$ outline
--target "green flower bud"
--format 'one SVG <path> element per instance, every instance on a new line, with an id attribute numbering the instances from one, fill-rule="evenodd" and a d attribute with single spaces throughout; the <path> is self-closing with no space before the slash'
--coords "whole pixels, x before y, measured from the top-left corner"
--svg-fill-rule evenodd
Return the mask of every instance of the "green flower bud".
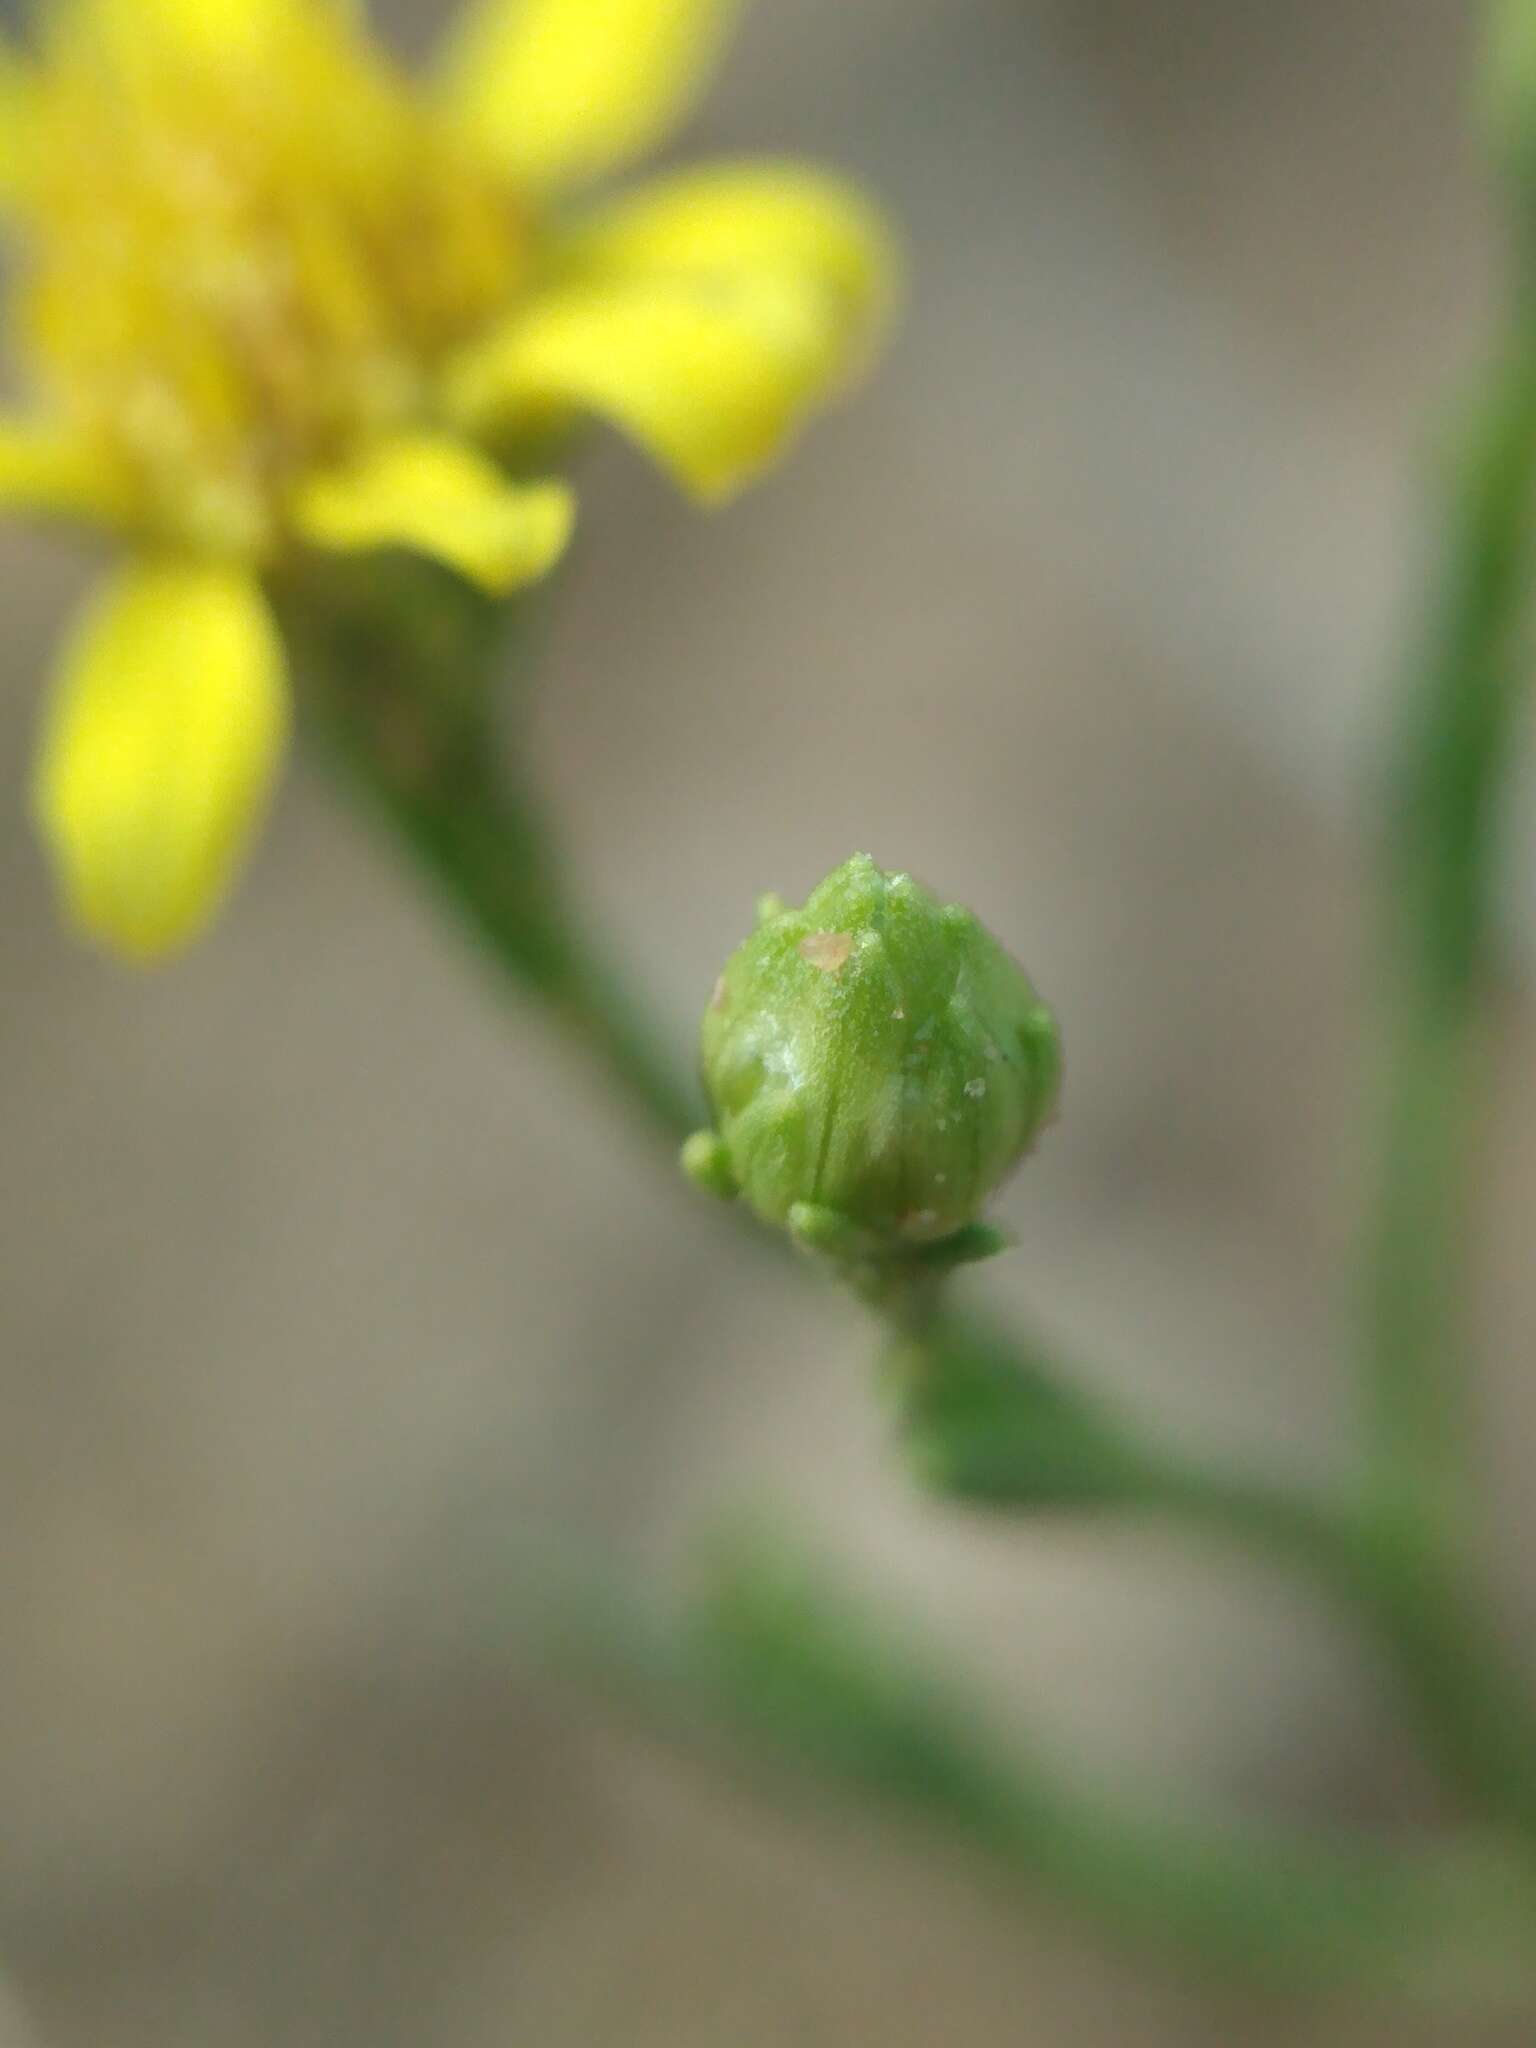
<path id="1" fill-rule="evenodd" d="M 859 854 L 823 882 L 800 910 L 764 898 L 757 929 L 728 962 L 702 1024 L 703 1077 L 715 1114 L 715 1129 L 697 1134 L 683 1150 L 686 1171 L 719 1194 L 741 1194 L 764 1220 L 835 1256 L 983 1256 L 999 1241 L 974 1223 L 985 1202 L 1023 1157 L 1053 1108 L 1061 1074 L 1056 1023 L 1017 964 L 968 910 L 941 904 L 905 874 L 888 874 Z"/>

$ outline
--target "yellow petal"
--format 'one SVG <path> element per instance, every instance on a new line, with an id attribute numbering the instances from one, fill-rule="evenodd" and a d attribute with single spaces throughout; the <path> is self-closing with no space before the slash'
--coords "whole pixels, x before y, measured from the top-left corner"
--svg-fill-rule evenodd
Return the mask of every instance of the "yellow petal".
<path id="1" fill-rule="evenodd" d="M 33 76 L 7 43 L 0 41 L 0 203 L 8 207 L 24 194 L 28 184 L 32 158 L 36 102 Z"/>
<path id="2" fill-rule="evenodd" d="M 208 79 L 251 79 L 260 72 L 266 92 L 287 92 L 298 82 L 314 85 L 316 71 L 361 46 L 350 30 L 360 24 L 360 9 L 350 0 L 53 0 L 39 22 L 38 39 L 46 58 L 41 71 L 45 81 L 105 79 L 135 120 L 149 119 L 162 124 L 180 96 Z M 351 137 L 340 131 L 339 147 Z"/>
<path id="3" fill-rule="evenodd" d="M 128 957 L 148 961 L 194 938 L 217 909 L 241 863 L 265 804 L 287 733 L 289 711 L 282 652 L 276 628 L 255 578 L 233 567 L 156 560 L 120 572 L 88 610 L 65 659 L 48 708 L 34 783 L 34 805 L 71 916 L 88 934 Z"/>
<path id="4" fill-rule="evenodd" d="M 574 500 L 567 486 L 556 482 L 513 483 L 489 460 L 454 440 L 420 433 L 382 442 L 350 467 L 313 476 L 301 490 L 294 508 L 295 525 L 316 547 L 351 552 L 402 546 L 439 559 L 493 595 L 503 595 L 546 574 L 566 548 L 574 522 Z"/>
<path id="5" fill-rule="evenodd" d="M 712 289 L 645 280 L 604 288 L 575 286 L 545 294 L 460 360 L 449 378 L 448 401 L 468 423 L 488 430 L 536 427 L 572 408 L 603 415 L 632 435 L 702 500 L 721 500 L 742 486 L 778 453 L 796 426 L 835 382 L 837 351 L 825 294 L 781 278 L 756 278 Z"/>
<path id="6" fill-rule="evenodd" d="M 122 511 L 117 475 L 89 444 L 61 429 L 42 423 L 0 418 L 0 508 L 21 513 L 111 521 Z"/>
<path id="7" fill-rule="evenodd" d="M 699 280 L 777 273 L 815 284 L 832 298 L 851 357 L 864 353 L 885 324 L 897 296 L 901 265 L 893 234 L 878 210 L 851 184 L 796 164 L 749 163 L 712 166 L 655 182 L 598 209 L 561 240 L 559 256 L 569 274 L 589 278 L 652 276 Z"/>
<path id="8" fill-rule="evenodd" d="M 303 10 L 292 0 L 130 0 L 131 9 L 146 26 L 162 24 L 190 46 L 200 42 L 213 49 L 257 44 L 290 27 L 296 14 Z"/>
<path id="9" fill-rule="evenodd" d="M 125 53 L 170 47 L 222 57 L 256 52 L 303 24 L 306 16 L 349 16 L 353 9 L 341 0 L 265 0 L 60 0 L 47 17 L 46 30 L 55 43 L 69 50 L 86 50 L 93 42 L 101 53 L 119 60 Z"/>
<path id="10" fill-rule="evenodd" d="M 651 149 L 682 119 L 706 84 L 740 7 L 740 0 L 469 0 L 444 55 L 443 86 L 447 112 L 473 147 L 521 186 L 546 189 L 603 173 Z"/>

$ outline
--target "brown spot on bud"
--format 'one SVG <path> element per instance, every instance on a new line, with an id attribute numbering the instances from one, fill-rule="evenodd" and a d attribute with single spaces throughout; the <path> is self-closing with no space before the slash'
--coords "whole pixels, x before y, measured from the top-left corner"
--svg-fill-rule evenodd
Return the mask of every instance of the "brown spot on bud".
<path id="1" fill-rule="evenodd" d="M 710 1009 L 714 1012 L 719 1013 L 725 1008 L 727 997 L 727 985 L 724 974 L 717 979 L 711 996 Z"/>
<path id="2" fill-rule="evenodd" d="M 799 953 L 810 965 L 825 973 L 838 974 L 848 962 L 854 947 L 854 935 L 850 932 L 834 933 L 820 932 L 809 935 L 800 942 Z"/>

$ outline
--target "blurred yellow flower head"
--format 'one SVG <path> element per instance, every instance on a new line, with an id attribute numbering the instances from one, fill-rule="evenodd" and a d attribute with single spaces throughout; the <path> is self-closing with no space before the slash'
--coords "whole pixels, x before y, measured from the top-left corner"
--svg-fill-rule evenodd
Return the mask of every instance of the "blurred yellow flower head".
<path id="1" fill-rule="evenodd" d="M 26 416 L 0 420 L 0 487 L 12 505 L 104 525 L 131 551 L 74 633 L 47 711 L 35 805 L 76 922 L 125 954 L 153 958 L 196 934 L 221 899 L 263 810 L 289 725 L 284 655 L 261 579 L 294 551 L 418 550 L 498 596 L 546 573 L 566 546 L 575 512 L 568 485 L 502 467 L 572 415 L 597 414 L 633 436 L 701 500 L 722 500 L 752 478 L 868 357 L 890 305 L 896 264 L 880 217 L 846 185 L 799 166 L 739 164 L 688 172 L 594 204 L 571 195 L 659 140 L 693 103 L 738 11 L 730 0 L 472 0 L 426 85 L 413 88 L 347 0 L 51 0 L 29 54 L 0 58 L 0 197 L 17 249 L 12 330 L 33 398 Z"/>

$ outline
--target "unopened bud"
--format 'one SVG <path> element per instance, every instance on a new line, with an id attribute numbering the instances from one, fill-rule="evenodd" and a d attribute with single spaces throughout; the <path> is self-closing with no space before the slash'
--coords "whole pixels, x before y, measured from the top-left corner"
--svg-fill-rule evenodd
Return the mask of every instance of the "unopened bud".
<path id="1" fill-rule="evenodd" d="M 1061 1057 L 1055 1021 L 1017 964 L 968 910 L 940 903 L 905 874 L 887 874 L 860 854 L 832 874 L 799 910 L 765 898 L 757 929 L 728 962 L 704 1017 L 703 1073 L 716 1125 L 688 1141 L 683 1162 L 695 1179 L 719 1192 L 742 1195 L 764 1220 L 831 1254 L 863 1257 L 922 1252 L 955 1243 L 957 1257 L 976 1256 L 985 1235 L 971 1229 L 985 1202 L 1023 1157 L 1055 1105 Z"/>

